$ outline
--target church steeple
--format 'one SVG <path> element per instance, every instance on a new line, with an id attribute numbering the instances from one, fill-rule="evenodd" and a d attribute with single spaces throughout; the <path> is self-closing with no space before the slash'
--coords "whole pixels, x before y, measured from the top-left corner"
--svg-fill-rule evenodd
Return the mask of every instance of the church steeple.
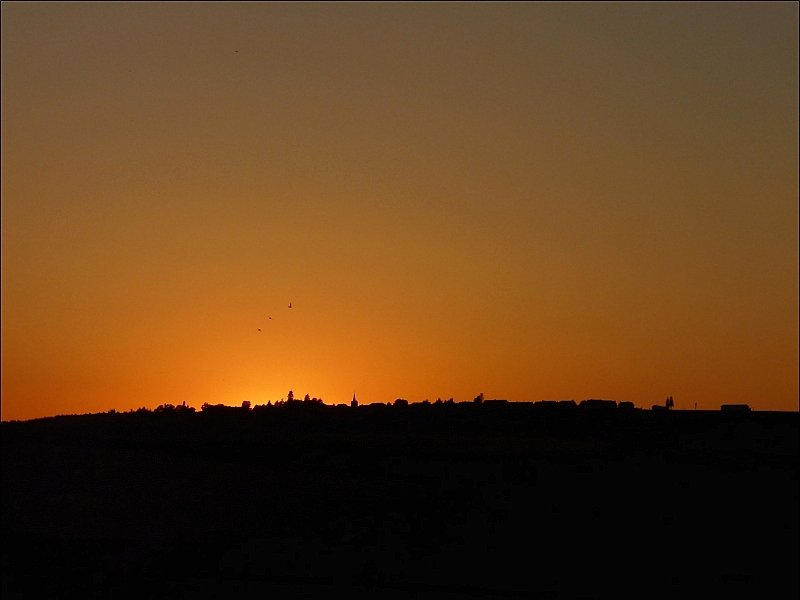
<path id="1" fill-rule="evenodd" d="M 351 407 L 357 407 L 358 405 L 358 400 L 357 402 L 355 391 L 351 402 Z"/>

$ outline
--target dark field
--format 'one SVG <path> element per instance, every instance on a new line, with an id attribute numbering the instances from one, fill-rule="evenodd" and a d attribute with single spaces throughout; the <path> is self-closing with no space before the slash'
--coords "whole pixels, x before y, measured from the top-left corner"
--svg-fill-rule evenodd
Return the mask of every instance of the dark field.
<path id="1" fill-rule="evenodd" d="M 337 597 L 356 598 L 795 598 L 798 591 L 798 414 L 655 411 L 544 411 L 531 404 L 463 404 L 432 406 L 338 408 L 298 404 L 258 411 L 102 414 L 2 423 L 2 597 L 97 598 Z"/>

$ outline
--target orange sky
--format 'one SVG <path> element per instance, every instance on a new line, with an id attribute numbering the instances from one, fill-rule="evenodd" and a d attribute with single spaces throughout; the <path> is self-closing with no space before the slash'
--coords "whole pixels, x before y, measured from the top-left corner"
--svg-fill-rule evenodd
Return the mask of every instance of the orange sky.
<path id="1" fill-rule="evenodd" d="M 305 392 L 331 403 L 348 401 L 355 390 L 361 402 L 485 397 L 515 400 L 610 398 L 648 407 L 672 394 L 677 408 L 718 408 L 721 403 L 744 402 L 763 410 L 798 410 L 798 8 L 796 3 L 517 4 L 3 3 L 2 8 L 2 416 L 4 420 L 175 403 L 262 403 Z"/>

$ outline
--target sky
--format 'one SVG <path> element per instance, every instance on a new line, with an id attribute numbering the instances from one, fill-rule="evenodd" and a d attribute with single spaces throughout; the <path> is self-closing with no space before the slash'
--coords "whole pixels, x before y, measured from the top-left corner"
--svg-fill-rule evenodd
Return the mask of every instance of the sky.
<path id="1" fill-rule="evenodd" d="M 677 409 L 718 409 L 722 403 L 747 403 L 756 410 L 798 410 L 798 3 L 2 3 L 2 420 L 179 404 L 259 404 L 308 393 L 334 405 L 356 396 L 361 403 L 474 398 L 477 394 L 516 401 L 606 398 L 648 408 L 672 395 Z"/>

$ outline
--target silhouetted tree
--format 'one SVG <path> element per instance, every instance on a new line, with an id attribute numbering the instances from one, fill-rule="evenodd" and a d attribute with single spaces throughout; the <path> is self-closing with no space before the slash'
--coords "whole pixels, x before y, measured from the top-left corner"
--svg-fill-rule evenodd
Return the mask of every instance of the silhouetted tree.
<path id="1" fill-rule="evenodd" d="M 474 398 L 473 402 L 477 404 L 479 404 L 483 403 L 484 399 L 484 395 L 485 394 L 481 393 L 479 395 Z"/>
<path id="2" fill-rule="evenodd" d="M 287 395 L 287 402 L 293 402 L 294 400 L 294 395 L 292 390 L 289 390 L 288 394 Z"/>
<path id="3" fill-rule="evenodd" d="M 311 399 L 308 393 L 304 397 L 303 401 L 306 402 L 310 402 L 311 400 Z"/>
<path id="4" fill-rule="evenodd" d="M 244 400 L 242 403 L 242 409 L 247 410 L 249 410 L 251 407 L 251 402 L 247 400 Z"/>

